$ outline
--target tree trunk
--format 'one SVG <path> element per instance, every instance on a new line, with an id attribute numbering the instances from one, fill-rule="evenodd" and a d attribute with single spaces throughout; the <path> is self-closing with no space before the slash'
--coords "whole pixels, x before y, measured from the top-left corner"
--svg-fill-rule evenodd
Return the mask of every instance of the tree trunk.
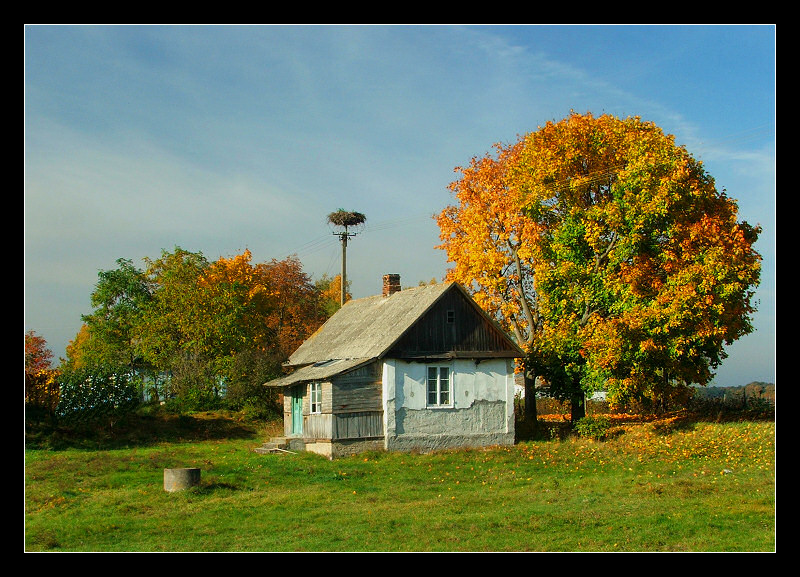
<path id="1" fill-rule="evenodd" d="M 574 424 L 582 418 L 586 416 L 585 394 L 581 391 L 580 393 L 575 393 L 571 399 L 571 423 Z"/>

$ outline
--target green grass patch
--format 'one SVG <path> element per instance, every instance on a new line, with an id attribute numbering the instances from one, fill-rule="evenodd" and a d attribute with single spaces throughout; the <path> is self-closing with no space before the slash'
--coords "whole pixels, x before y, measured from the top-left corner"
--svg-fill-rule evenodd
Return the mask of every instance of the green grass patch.
<path id="1" fill-rule="evenodd" d="M 232 438 L 198 438 L 107 449 L 26 449 L 25 478 L 25 551 L 775 551 L 775 422 L 709 423 L 665 420 L 618 427 L 603 441 L 576 438 L 522 442 L 512 447 L 417 454 L 375 452 L 332 461 L 311 453 L 259 455 L 252 450 L 265 439 L 258 431 Z M 163 469 L 178 467 L 200 467 L 201 485 L 184 491 L 167 494 L 163 489 Z"/>

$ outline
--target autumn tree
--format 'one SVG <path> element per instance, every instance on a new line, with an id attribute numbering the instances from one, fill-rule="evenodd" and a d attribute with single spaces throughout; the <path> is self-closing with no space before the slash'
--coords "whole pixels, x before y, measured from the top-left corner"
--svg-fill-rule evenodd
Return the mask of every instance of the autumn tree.
<path id="1" fill-rule="evenodd" d="M 32 330 L 25 333 L 24 342 L 24 363 L 26 373 L 34 373 L 50 369 L 52 368 L 53 353 L 49 348 L 45 339 Z"/>
<path id="2" fill-rule="evenodd" d="M 259 272 L 270 286 L 273 302 L 271 310 L 265 319 L 268 328 L 276 338 L 276 345 L 281 354 L 286 358 L 311 334 L 327 319 L 320 302 L 320 296 L 310 276 L 303 271 L 302 265 L 297 257 L 291 256 L 280 261 L 274 259 L 269 262 L 258 265 Z"/>
<path id="3" fill-rule="evenodd" d="M 462 179 L 451 183 L 450 189 L 455 195 L 458 203 L 443 210 L 437 219 L 448 260 L 456 265 L 448 271 L 447 280 L 459 282 L 470 290 L 478 304 L 497 319 L 506 331 L 512 334 L 522 349 L 532 350 L 536 338 L 541 332 L 536 285 L 531 256 L 531 243 L 540 230 L 535 220 L 528 218 L 524 210 L 524 200 L 512 179 L 522 141 L 509 146 L 495 145 L 496 156 L 474 157 L 468 167 L 457 167 Z M 533 365 L 526 359 L 523 370 L 525 379 L 525 416 L 527 420 L 536 420 L 535 390 L 536 376 Z"/>
<path id="4" fill-rule="evenodd" d="M 319 297 L 319 302 L 321 309 L 320 313 L 324 318 L 328 318 L 337 312 L 341 307 L 341 291 L 342 278 L 340 274 L 332 277 L 324 275 L 314 283 Z M 345 296 L 345 302 L 349 301 L 352 297 L 350 290 L 350 284 L 349 280 Z"/>
<path id="5" fill-rule="evenodd" d="M 53 353 L 48 347 L 45 338 L 32 331 L 27 331 L 24 336 L 25 378 L 25 398 L 26 416 L 37 417 L 42 411 L 46 414 L 52 414 L 55 410 L 59 397 L 59 388 L 57 380 L 58 371 L 52 368 Z"/>
<path id="6" fill-rule="evenodd" d="M 504 323 L 528 352 L 527 365 L 547 379 L 557 396 L 573 401 L 573 418 L 581 417 L 583 393 L 605 387 L 612 402 L 663 398 L 688 383 L 707 384 L 726 355 L 723 347 L 752 331 L 753 293 L 760 276 L 760 257 L 753 247 L 760 229 L 737 220 L 737 203 L 721 192 L 699 162 L 652 123 L 638 119 L 572 114 L 562 122 L 551 122 L 507 146 L 497 145 L 497 157 L 475 158 L 451 186 L 458 203 L 439 214 L 442 245 L 454 265 L 448 276 L 472 288 L 477 300 Z"/>
<path id="7" fill-rule="evenodd" d="M 281 374 L 281 362 L 330 316 L 330 300 L 338 300 L 338 295 L 325 295 L 311 280 L 296 257 L 254 264 L 249 249 L 241 254 L 211 262 L 202 254 L 176 247 L 173 251 L 165 251 L 156 259 L 144 258 L 145 270 L 138 270 L 129 260 L 119 259 L 117 269 L 100 272 L 91 300 L 94 310 L 83 317 L 84 325 L 68 347 L 65 366 L 76 376 L 70 380 L 76 393 L 83 386 L 115 385 L 119 391 L 122 383 L 140 383 L 153 398 L 174 397 L 185 408 L 210 408 L 224 402 L 235 407 L 268 405 L 275 392 L 260 385 Z M 72 404 L 79 408 L 81 399 L 73 398 Z"/>
<path id="8" fill-rule="evenodd" d="M 263 383 L 282 374 L 281 363 L 314 331 L 323 323 L 327 316 L 321 305 L 321 295 L 309 277 L 303 270 L 301 262 L 294 255 L 282 260 L 274 259 L 268 262 L 251 265 L 249 250 L 228 262 L 232 263 L 237 260 L 240 268 L 236 277 L 248 290 L 239 303 L 242 313 L 237 322 L 241 344 L 236 350 L 220 357 L 225 360 L 225 374 L 227 400 L 252 407 L 258 406 L 262 407 L 275 400 L 276 390 L 263 387 Z M 219 266 L 225 259 L 221 259 L 213 266 Z"/>
<path id="9" fill-rule="evenodd" d="M 254 265 L 249 249 L 233 257 L 210 262 L 200 253 L 192 253 L 176 247 L 173 253 L 164 252 L 160 259 L 148 261 L 147 275 L 154 289 L 152 302 L 147 308 L 138 331 L 139 343 L 144 357 L 155 366 L 170 373 L 171 392 L 195 405 L 214 403 L 224 388 L 229 402 L 257 404 L 265 392 L 260 385 L 280 374 L 282 361 L 326 319 L 320 311 L 317 291 L 296 256 Z"/>

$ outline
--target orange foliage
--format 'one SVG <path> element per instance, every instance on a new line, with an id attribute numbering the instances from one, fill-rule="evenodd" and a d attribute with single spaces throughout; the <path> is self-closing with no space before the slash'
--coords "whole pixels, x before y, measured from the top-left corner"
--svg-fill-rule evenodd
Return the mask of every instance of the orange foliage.
<path id="1" fill-rule="evenodd" d="M 273 260 L 257 267 L 266 286 L 270 287 L 270 294 L 273 305 L 266 319 L 267 329 L 277 336 L 277 343 L 280 350 L 287 357 L 311 334 L 324 322 L 325 318 L 321 310 L 317 292 L 310 278 L 302 269 L 302 265 L 296 257 L 290 257 L 281 261 Z"/>
<path id="2" fill-rule="evenodd" d="M 303 272 L 301 263 L 295 256 L 279 261 L 274 259 L 267 263 L 251 264 L 252 255 L 248 249 L 241 254 L 228 259 L 222 258 L 211 264 L 201 277 L 200 283 L 206 290 L 209 308 L 213 306 L 217 309 L 216 319 L 225 314 L 234 319 L 237 327 L 228 327 L 228 331 L 234 330 L 251 346 L 264 349 L 277 347 L 285 357 L 299 346 L 323 321 L 319 313 L 316 293 L 309 276 Z M 235 316 L 230 316 L 232 310 L 240 311 Z"/>
<path id="3" fill-rule="evenodd" d="M 52 353 L 47 347 L 45 339 L 28 330 L 25 334 L 25 404 L 47 410 L 51 412 L 55 411 L 59 397 L 59 386 L 57 380 L 58 372 L 50 368 Z"/>
<path id="4" fill-rule="evenodd" d="M 450 185 L 457 202 L 438 215 L 442 246 L 453 265 L 447 277 L 473 289 L 477 303 L 496 315 L 528 350 L 549 350 L 569 374 L 580 375 L 585 387 L 607 385 L 612 396 L 627 397 L 674 378 L 684 382 L 706 383 L 725 354 L 723 346 L 751 331 L 753 287 L 759 283 L 760 257 L 752 247 L 760 229 L 737 221 L 737 203 L 715 189 L 714 181 L 688 152 L 652 123 L 633 118 L 620 120 L 609 115 L 572 114 L 561 122 L 550 122 L 508 146 L 495 145 L 496 157 L 473 158 L 469 166 L 457 168 L 462 177 Z"/>

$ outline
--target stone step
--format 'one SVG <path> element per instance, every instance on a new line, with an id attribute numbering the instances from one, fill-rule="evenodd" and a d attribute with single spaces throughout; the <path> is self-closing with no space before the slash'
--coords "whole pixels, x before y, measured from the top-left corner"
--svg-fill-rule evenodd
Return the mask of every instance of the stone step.
<path id="1" fill-rule="evenodd" d="M 274 437 L 266 442 L 260 447 L 255 448 L 254 451 L 260 454 L 293 452 L 304 449 L 304 443 L 298 439 L 288 439 L 284 437 Z"/>

